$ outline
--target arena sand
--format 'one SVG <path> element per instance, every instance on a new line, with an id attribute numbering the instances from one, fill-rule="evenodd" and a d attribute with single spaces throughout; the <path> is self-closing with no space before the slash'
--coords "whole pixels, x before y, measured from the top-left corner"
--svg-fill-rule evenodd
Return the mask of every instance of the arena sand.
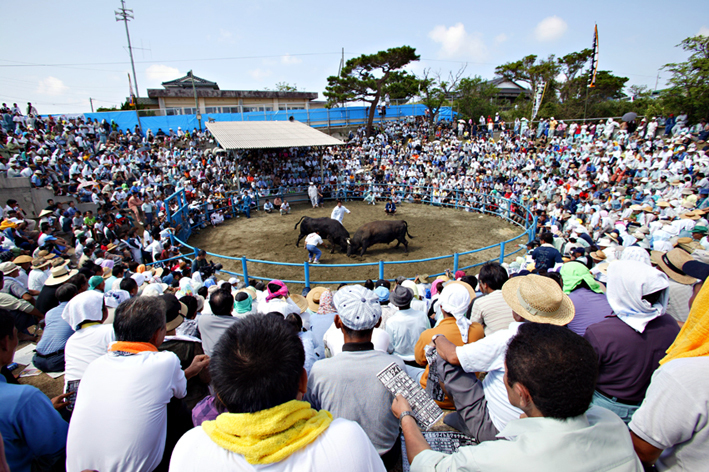
<path id="1" fill-rule="evenodd" d="M 364 257 L 347 257 L 338 246 L 334 254 L 330 254 L 330 247 L 322 248 L 321 264 L 346 264 L 367 262 L 415 260 L 463 252 L 492 245 L 512 238 L 522 233 L 524 229 L 493 216 L 419 204 L 401 204 L 395 217 L 384 215 L 384 204 L 370 205 L 357 201 L 344 204 L 352 212 L 345 215 L 343 223 L 352 236 L 362 224 L 376 220 L 395 219 L 407 221 L 409 232 L 413 237 L 409 242 L 409 254 L 404 253 L 404 247 L 394 248 L 396 241 L 388 245 L 379 244 L 367 249 Z M 328 201 L 324 208 L 313 209 L 310 204 L 293 204 L 291 214 L 282 216 L 278 213 L 252 212 L 252 217 L 228 220 L 217 228 L 210 227 L 191 237 L 188 244 L 213 253 L 236 257 L 303 264 L 308 258 L 302 239 L 299 247 L 294 246 L 301 230 L 293 228 L 302 216 L 329 217 L 334 205 Z M 378 278 L 378 266 L 350 267 L 326 267 L 310 264 L 311 284 L 317 285 L 319 281 L 361 280 Z M 392 279 L 401 275 L 411 278 L 417 274 L 432 274 L 453 268 L 453 258 L 422 263 L 385 265 L 385 278 Z M 256 263 L 248 263 L 248 275 L 291 280 L 304 280 L 303 267 L 279 266 Z M 460 257 L 460 267 L 500 257 L 499 247 Z M 223 264 L 226 270 L 241 272 L 241 262 L 209 256 L 209 260 Z M 506 245 L 505 253 L 510 253 L 527 242 L 525 237 Z M 289 283 L 292 290 L 303 286 Z M 470 274 L 478 273 L 476 268 L 466 271 Z"/>

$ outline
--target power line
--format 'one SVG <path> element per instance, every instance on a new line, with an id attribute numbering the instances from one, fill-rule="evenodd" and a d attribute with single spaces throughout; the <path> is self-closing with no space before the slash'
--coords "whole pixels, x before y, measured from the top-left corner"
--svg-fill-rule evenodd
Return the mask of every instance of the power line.
<path id="1" fill-rule="evenodd" d="M 141 61 L 135 61 L 135 63 L 142 64 L 189 62 L 219 61 L 234 60 L 262 59 L 273 58 L 279 58 L 285 56 L 286 54 L 275 54 L 277 55 L 246 56 L 207 58 L 181 59 Z M 42 63 L 32 63 L 10 60 L 0 59 L 3 62 L 14 62 L 17 64 L 0 64 L 0 67 L 63 67 L 103 65 L 125 65 L 126 61 L 116 62 L 103 62 L 81 63 L 60 63 L 56 64 Z M 329 52 L 325 53 L 315 53 L 287 54 L 290 56 L 307 56 L 330 55 L 340 55 L 342 52 Z"/>

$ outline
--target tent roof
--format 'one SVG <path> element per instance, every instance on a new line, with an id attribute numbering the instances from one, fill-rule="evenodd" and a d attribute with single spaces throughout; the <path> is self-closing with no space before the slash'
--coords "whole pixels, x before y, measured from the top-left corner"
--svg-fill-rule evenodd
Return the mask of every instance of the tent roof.
<path id="1" fill-rule="evenodd" d="M 281 121 L 241 122 L 209 122 L 205 125 L 223 148 L 230 150 L 268 148 L 276 148 L 343 145 L 343 142 L 311 127 L 297 121 Z"/>

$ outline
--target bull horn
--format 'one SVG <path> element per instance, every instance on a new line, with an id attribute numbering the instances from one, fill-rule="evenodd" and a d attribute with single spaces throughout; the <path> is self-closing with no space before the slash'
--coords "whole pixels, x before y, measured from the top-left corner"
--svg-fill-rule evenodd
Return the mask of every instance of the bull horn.
<path id="1" fill-rule="evenodd" d="M 348 237 L 346 241 L 349 246 L 350 244 L 350 237 L 349 239 Z"/>

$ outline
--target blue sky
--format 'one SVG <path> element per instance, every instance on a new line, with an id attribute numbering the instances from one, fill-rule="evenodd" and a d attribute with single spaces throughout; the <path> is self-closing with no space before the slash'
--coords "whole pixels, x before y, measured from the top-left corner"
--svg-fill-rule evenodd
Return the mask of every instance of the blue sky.
<path id="1" fill-rule="evenodd" d="M 455 1 L 369 1 L 347 2 L 258 0 L 251 2 L 159 0 L 128 0 L 127 7 L 134 9 L 135 19 L 129 25 L 134 51 L 140 95 L 146 97 L 146 89 L 159 87 L 162 81 L 177 78 L 192 68 L 197 76 L 216 81 L 222 89 L 262 90 L 284 80 L 305 91 L 324 92 L 327 77 L 337 73 L 342 47 L 346 58 L 406 44 L 415 47 L 423 60 L 409 68 L 417 73 L 428 67 L 445 73 L 467 62 L 466 75 L 493 76 L 495 66 L 531 54 L 545 57 L 550 54 L 562 55 L 591 46 L 594 22 L 599 24 L 600 68 L 630 78 L 629 84 L 644 84 L 654 89 L 658 69 L 666 63 L 685 60 L 686 54 L 675 46 L 685 37 L 709 33 L 709 21 L 705 1 L 694 0 L 669 3 L 656 1 L 536 2 L 512 0 L 503 2 Z M 130 67 L 123 23 L 116 23 L 113 12 L 121 5 L 119 0 L 3 2 L 3 27 L 0 32 L 0 101 L 24 105 L 31 100 L 41 113 L 90 112 L 89 97 L 94 97 L 94 107 L 119 104 L 127 96 Z M 660 72 L 660 88 L 669 74 Z"/>

